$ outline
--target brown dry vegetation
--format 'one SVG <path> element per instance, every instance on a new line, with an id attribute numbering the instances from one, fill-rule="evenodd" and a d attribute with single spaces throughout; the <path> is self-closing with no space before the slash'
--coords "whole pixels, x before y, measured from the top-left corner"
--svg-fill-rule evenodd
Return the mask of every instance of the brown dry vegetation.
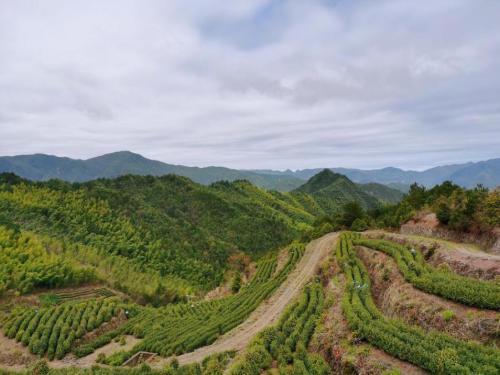
<path id="1" fill-rule="evenodd" d="M 240 272 L 242 285 L 243 285 L 251 280 L 256 271 L 256 262 L 252 260 L 249 256 L 241 252 L 230 255 L 228 262 L 228 270 L 225 272 L 223 282 L 218 286 L 207 293 L 204 298 L 206 300 L 211 300 L 225 297 L 234 293 L 233 292 L 231 286 L 236 272 Z"/>

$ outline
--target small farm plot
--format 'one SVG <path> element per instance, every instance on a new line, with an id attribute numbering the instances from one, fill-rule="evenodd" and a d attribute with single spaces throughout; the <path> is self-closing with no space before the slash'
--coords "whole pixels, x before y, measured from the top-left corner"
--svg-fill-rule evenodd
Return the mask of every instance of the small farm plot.
<path id="1" fill-rule="evenodd" d="M 103 298 L 78 302 L 66 302 L 57 306 L 37 309 L 29 308 L 19 308 L 13 311 L 1 325 L 3 331 L 6 336 L 23 344 L 33 353 L 41 356 L 46 355 L 49 360 L 63 358 L 70 350 L 75 341 L 97 328 L 117 314 L 120 309 L 116 298 Z"/>
<path id="2" fill-rule="evenodd" d="M 105 287 L 81 287 L 83 288 L 71 289 L 67 289 L 39 295 L 40 301 L 47 304 L 58 304 L 66 302 L 93 299 L 101 297 L 111 297 L 115 296 L 115 293 L 109 289 Z"/>

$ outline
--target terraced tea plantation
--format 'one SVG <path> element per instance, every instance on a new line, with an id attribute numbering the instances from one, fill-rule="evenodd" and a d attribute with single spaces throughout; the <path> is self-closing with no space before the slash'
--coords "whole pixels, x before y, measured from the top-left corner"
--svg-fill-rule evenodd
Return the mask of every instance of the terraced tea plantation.
<path id="1" fill-rule="evenodd" d="M 104 345 L 120 334 L 127 333 L 144 339 L 132 351 L 124 352 L 119 352 L 108 358 L 107 363 L 114 364 L 121 364 L 132 355 L 139 351 L 154 352 L 166 357 L 174 354 L 178 355 L 211 343 L 221 335 L 240 324 L 267 298 L 281 285 L 303 255 L 305 247 L 302 243 L 295 242 L 289 248 L 289 259 L 282 269 L 276 272 L 277 261 L 276 257 L 265 258 L 258 263 L 257 271 L 253 279 L 236 294 L 231 296 L 211 301 L 173 305 L 157 309 L 149 308 L 141 308 L 137 316 L 133 318 L 125 325 L 107 335 L 76 349 L 75 353 L 79 356 L 87 355 L 98 347 Z"/>
<path id="2" fill-rule="evenodd" d="M 202 365 L 190 363 L 179 366 L 173 358 L 187 358 L 198 353 L 196 349 L 204 347 L 202 353 L 210 352 L 211 345 L 221 336 L 239 326 L 282 285 L 306 252 L 304 243 L 294 242 L 288 247 L 288 259 L 279 265 L 276 254 L 272 253 L 258 260 L 255 274 L 237 293 L 218 299 L 186 302 L 157 307 L 122 302 L 110 289 L 103 287 L 83 287 L 55 291 L 47 295 L 47 307 L 17 307 L 0 323 L 5 336 L 22 344 L 32 353 L 50 361 L 61 359 L 78 367 L 99 364 L 114 366 L 98 370 L 111 375 L 115 370 L 125 374 L 140 373 L 145 369 L 130 370 L 122 365 L 138 352 L 155 352 L 165 374 L 176 375 L 194 374 L 209 375 L 226 373 L 231 375 L 294 374 L 332 375 L 344 371 L 358 371 L 359 363 L 352 359 L 361 355 L 361 366 L 372 356 L 371 352 L 379 349 L 390 363 L 375 365 L 374 374 L 406 374 L 407 368 L 398 369 L 401 363 L 436 374 L 497 375 L 500 371 L 500 352 L 493 341 L 481 343 L 455 336 L 454 332 L 443 333 L 439 326 L 425 329 L 417 323 L 386 316 L 383 304 L 372 295 L 372 277 L 382 277 L 368 272 L 364 262 L 372 259 L 365 257 L 379 253 L 376 259 L 388 262 L 393 259 L 393 275 L 400 273 L 399 282 L 442 301 L 465 307 L 476 314 L 487 312 L 490 322 L 498 321 L 500 286 L 497 280 L 483 280 L 459 275 L 444 267 L 434 267 L 428 264 L 420 250 L 408 245 L 380 239 L 372 239 L 353 232 L 346 232 L 339 236 L 335 242 L 323 242 L 323 255 L 331 249 L 331 257 L 320 267 L 316 262 L 307 280 L 316 272 L 316 280 L 303 282 L 286 309 L 276 316 L 274 325 L 260 326 L 257 336 L 248 336 L 245 349 L 230 354 L 217 352 Z M 97 329 L 119 314 L 119 323 L 104 330 Z M 344 332 L 329 345 L 327 335 L 334 335 L 336 330 Z M 123 347 L 126 335 L 134 336 L 129 346 Z M 309 250 L 301 266 L 313 258 Z M 88 355 L 109 344 L 101 354 Z M 49 370 L 55 374 L 65 370 Z M 232 339 L 230 334 L 221 341 Z M 337 287 L 339 295 L 332 294 Z M 220 347 L 220 340 L 213 346 Z"/>
<path id="3" fill-rule="evenodd" d="M 425 263 L 424 259 L 420 251 L 409 246 L 405 246 L 386 240 L 376 240 L 370 239 L 356 238 L 352 240 L 354 244 L 364 246 L 376 250 L 381 251 L 394 258 L 400 271 L 406 280 L 418 288 L 428 293 L 435 294 L 466 305 L 482 308 L 500 310 L 500 283 L 495 281 L 485 281 L 467 277 L 461 276 L 451 272 L 442 272 Z"/>
<path id="4" fill-rule="evenodd" d="M 119 310 L 117 300 L 112 298 L 101 299 L 82 302 L 68 302 L 55 307 L 37 309 L 23 308 L 15 310 L 3 324 L 3 331 L 6 336 L 23 344 L 33 353 L 42 356 L 46 355 L 49 360 L 60 359 L 69 352 L 75 340 L 81 338 L 88 332 L 92 331 L 111 319 Z"/>
<path id="5" fill-rule="evenodd" d="M 328 373 L 328 365 L 320 356 L 307 353 L 306 349 L 324 307 L 324 292 L 322 286 L 318 283 L 312 283 L 306 287 L 299 300 L 290 306 L 281 317 L 277 325 L 264 330 L 257 337 L 249 346 L 245 355 L 233 367 L 230 372 L 231 375 L 250 374 L 259 374 L 275 365 L 283 373 L 289 373 L 320 374 Z"/>
<path id="6" fill-rule="evenodd" d="M 414 364 L 435 374 L 486 374 L 491 375 L 500 373 L 500 350 L 471 342 L 462 341 L 437 331 L 426 332 L 416 326 L 409 325 L 396 320 L 386 318 L 379 310 L 373 301 L 370 288 L 370 278 L 363 264 L 357 256 L 354 250 L 355 243 L 382 249 L 398 259 L 398 265 L 410 276 L 410 280 L 415 280 L 416 275 L 422 275 L 431 274 L 430 278 L 441 280 L 436 274 L 432 275 L 433 271 L 424 266 L 419 254 L 408 253 L 395 245 L 384 242 L 376 242 L 361 240 L 358 234 L 346 233 L 341 238 L 336 249 L 336 257 L 345 275 L 347 284 L 342 303 L 343 311 L 351 329 L 374 346 L 381 349 L 395 357 Z M 453 296 L 460 294 L 463 284 L 458 283 L 447 290 L 455 290 L 455 294 L 447 294 Z M 481 300 L 489 307 L 495 307 L 494 298 Z M 450 281 L 456 277 L 450 275 Z"/>

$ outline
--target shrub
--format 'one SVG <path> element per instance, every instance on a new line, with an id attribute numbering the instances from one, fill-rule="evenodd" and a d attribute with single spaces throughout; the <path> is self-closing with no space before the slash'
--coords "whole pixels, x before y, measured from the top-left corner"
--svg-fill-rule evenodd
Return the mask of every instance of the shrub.
<path id="1" fill-rule="evenodd" d="M 442 317 L 444 321 L 448 322 L 454 319 L 455 317 L 455 312 L 451 310 L 445 310 L 441 312 L 441 317 Z"/>
<path id="2" fill-rule="evenodd" d="M 364 231 L 368 229 L 368 226 L 365 220 L 361 218 L 356 218 L 353 222 L 351 226 L 351 228 L 353 231 L 360 232 Z"/>
<path id="3" fill-rule="evenodd" d="M 170 362 L 170 367 L 175 370 L 177 370 L 179 367 L 179 362 L 177 358 L 175 356 Z"/>
<path id="4" fill-rule="evenodd" d="M 240 290 L 241 286 L 242 279 L 241 278 L 241 274 L 238 270 L 235 275 L 232 282 L 231 289 L 233 293 L 237 293 Z"/>
<path id="5" fill-rule="evenodd" d="M 45 360 L 41 360 L 37 362 L 36 362 L 31 371 L 31 374 L 34 375 L 48 375 L 50 371 L 49 367 L 46 361 Z"/>
<path id="6" fill-rule="evenodd" d="M 398 369 L 387 369 L 389 370 L 384 370 L 382 374 L 383 375 L 402 375 L 401 371 Z"/>

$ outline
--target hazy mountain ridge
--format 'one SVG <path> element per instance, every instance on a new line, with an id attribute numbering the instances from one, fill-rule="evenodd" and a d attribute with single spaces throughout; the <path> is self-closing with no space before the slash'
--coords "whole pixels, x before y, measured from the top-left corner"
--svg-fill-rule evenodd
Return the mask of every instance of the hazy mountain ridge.
<path id="1" fill-rule="evenodd" d="M 148 175 L 159 176 L 169 174 L 174 174 L 187 177 L 196 182 L 207 185 L 216 181 L 225 180 L 231 181 L 245 179 L 262 188 L 284 191 L 292 190 L 304 182 L 295 176 L 282 175 L 278 176 L 261 174 L 250 171 L 243 171 L 222 167 L 191 167 L 164 163 L 160 161 L 152 160 L 128 151 L 120 151 L 85 160 L 41 154 L 10 156 L 0 157 L 0 172 L 11 172 L 29 180 L 43 181 L 55 178 L 71 182 L 83 182 L 100 178 L 114 178 L 125 174 Z"/>
<path id="2" fill-rule="evenodd" d="M 427 187 L 432 187 L 445 181 L 449 180 L 464 187 L 471 188 L 478 184 L 482 184 L 489 188 L 494 188 L 500 185 L 500 158 L 483 161 L 434 167 L 423 171 L 404 170 L 393 167 L 388 167 L 380 169 L 367 170 L 344 168 L 328 168 L 333 171 L 344 175 L 353 181 L 359 183 L 368 183 L 373 182 L 399 188 L 400 190 L 405 191 L 405 187 L 415 182 L 423 185 Z M 289 175 L 303 179 L 307 179 L 319 173 L 322 169 L 318 168 L 316 169 L 306 169 L 294 171 L 287 170 L 278 174 Z M 266 173 L 272 175 L 274 171 L 256 170 L 260 173 Z"/>
<path id="3" fill-rule="evenodd" d="M 464 187 L 471 188 L 478 184 L 482 184 L 489 188 L 494 188 L 500 185 L 500 158 L 482 161 L 440 166 L 421 171 L 405 170 L 399 168 L 391 167 L 370 170 L 350 168 L 335 167 L 330 169 L 335 172 L 345 175 L 351 180 L 358 183 L 369 183 L 374 182 L 392 187 L 400 190 L 406 192 L 411 184 L 416 182 L 427 187 L 431 187 L 448 180 Z M 291 176 L 306 180 L 321 172 L 322 168 L 306 169 L 279 171 L 261 169 L 253 170 L 258 173 L 273 176 Z"/>
<path id="4" fill-rule="evenodd" d="M 278 171 L 274 170 L 240 170 L 222 167 L 193 167 L 169 164 L 160 161 L 152 160 L 128 151 L 120 151 L 85 160 L 41 154 L 0 157 L 0 172 L 12 172 L 27 179 L 42 181 L 56 178 L 72 182 L 82 182 L 100 178 L 111 178 L 126 174 L 155 175 L 175 174 L 189 178 L 196 182 L 206 185 L 221 180 L 231 181 L 245 179 L 262 188 L 283 191 L 290 191 L 296 189 L 313 176 L 321 172 L 323 168 Z M 363 184 L 372 183 L 382 184 L 406 192 L 409 185 L 415 182 L 430 187 L 447 180 L 466 187 L 473 187 L 480 183 L 492 189 L 500 184 L 500 158 L 483 161 L 434 167 L 423 171 L 404 170 L 392 167 L 370 170 L 346 168 L 328 168 L 333 171 L 344 175 L 354 182 Z"/>

